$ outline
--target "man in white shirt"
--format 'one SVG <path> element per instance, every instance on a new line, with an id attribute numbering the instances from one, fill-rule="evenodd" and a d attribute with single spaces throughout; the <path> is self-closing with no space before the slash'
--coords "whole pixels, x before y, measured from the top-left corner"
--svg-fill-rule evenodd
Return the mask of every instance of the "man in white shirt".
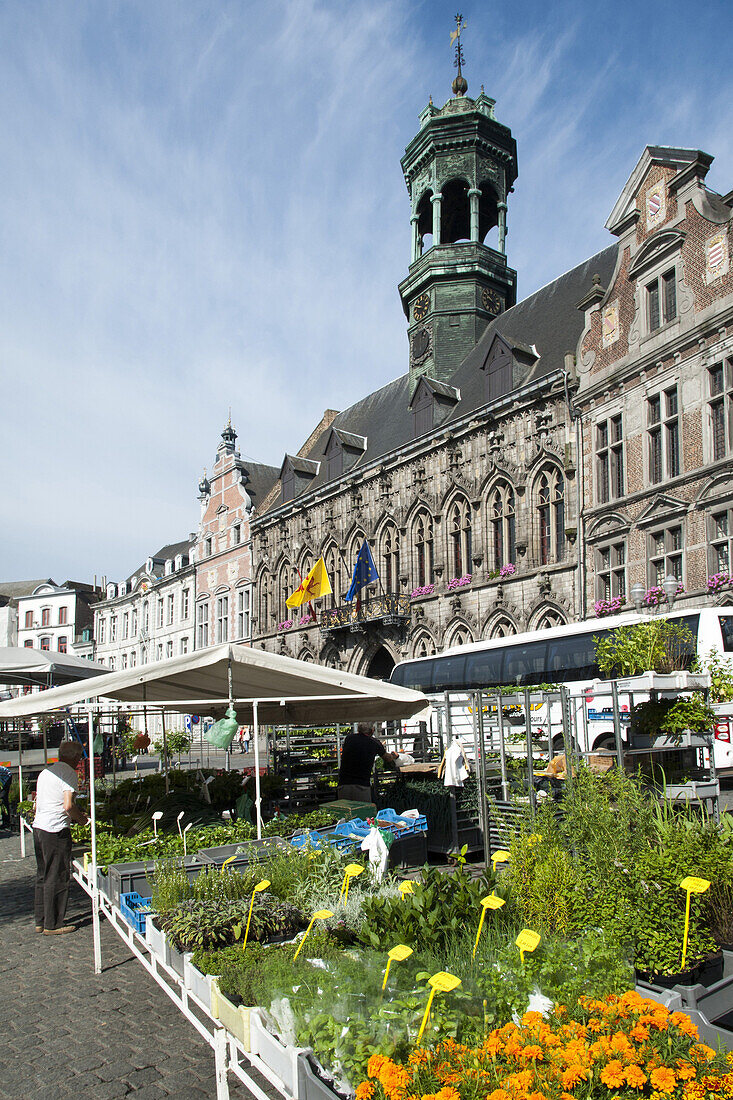
<path id="1" fill-rule="evenodd" d="M 71 836 L 70 825 L 71 821 L 84 825 L 90 820 L 75 804 L 78 782 L 76 767 L 84 753 L 80 742 L 65 741 L 59 746 L 58 763 L 44 768 L 38 779 L 36 793 L 36 809 L 33 827 L 37 871 L 35 893 L 35 931 L 47 935 L 60 935 L 74 930 L 74 925 L 64 925 L 70 882 Z"/>

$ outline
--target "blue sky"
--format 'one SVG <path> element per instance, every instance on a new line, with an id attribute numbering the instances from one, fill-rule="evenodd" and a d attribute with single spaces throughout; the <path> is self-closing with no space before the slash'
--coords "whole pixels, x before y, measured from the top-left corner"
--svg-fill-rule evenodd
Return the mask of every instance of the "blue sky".
<path id="1" fill-rule="evenodd" d="M 161 545 L 197 527 L 197 478 L 211 461 L 230 405 L 243 454 L 274 465 L 300 446 L 325 408 L 341 409 L 407 370 L 406 325 L 396 288 L 409 262 L 409 205 L 399 162 L 429 96 L 442 105 L 454 76 L 449 38 L 456 4 L 410 0 L 269 0 L 268 4 L 221 0 L 4 0 L 0 5 L 0 356 L 3 380 L 0 579 L 123 577 Z M 470 96 L 484 86 L 517 139 L 520 171 L 508 216 L 507 250 L 524 296 L 611 242 L 603 223 L 646 143 L 700 147 L 716 156 L 707 183 L 723 194 L 733 187 L 733 76 L 728 63 L 733 17 L 730 3 L 599 4 L 515 2 L 511 5 L 466 0 L 464 45 Z"/>

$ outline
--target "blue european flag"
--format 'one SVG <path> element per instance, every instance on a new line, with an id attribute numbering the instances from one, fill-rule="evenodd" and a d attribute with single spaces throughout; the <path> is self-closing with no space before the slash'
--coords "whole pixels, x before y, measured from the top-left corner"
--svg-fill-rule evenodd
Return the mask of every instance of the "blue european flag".
<path id="1" fill-rule="evenodd" d="M 367 540 L 364 540 L 357 557 L 350 587 L 345 597 L 346 602 L 354 599 L 363 587 L 379 579 L 379 577 Z"/>

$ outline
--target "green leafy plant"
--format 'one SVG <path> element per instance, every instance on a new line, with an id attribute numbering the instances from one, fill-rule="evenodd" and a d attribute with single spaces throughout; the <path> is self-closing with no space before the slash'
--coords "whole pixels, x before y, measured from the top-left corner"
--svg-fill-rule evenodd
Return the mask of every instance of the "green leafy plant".
<path id="1" fill-rule="evenodd" d="M 156 921 L 179 951 L 213 948 L 235 943 L 243 937 L 250 907 L 249 899 L 188 900 L 158 917 Z M 276 899 L 265 891 L 255 895 L 249 933 L 250 940 L 263 942 L 272 938 L 292 936 L 306 925 L 302 914 L 292 904 Z"/>
<path id="2" fill-rule="evenodd" d="M 691 631 L 681 624 L 658 617 L 633 626 L 616 628 L 608 637 L 594 637 L 596 661 L 603 676 L 632 676 L 651 670 L 661 673 L 668 673 L 677 669 L 688 669 L 695 658 L 695 644 Z"/>
<path id="3" fill-rule="evenodd" d="M 662 733 L 679 738 L 684 731 L 703 732 L 711 730 L 715 721 L 715 714 L 699 694 L 675 698 L 650 699 L 635 705 L 631 713 L 631 728 L 633 734 L 653 737 Z"/>
<path id="4" fill-rule="evenodd" d="M 708 654 L 702 657 L 698 663 L 699 671 L 709 673 L 711 680 L 710 698 L 712 702 L 721 703 L 733 701 L 733 658 L 724 658 L 715 650 L 711 650 Z"/>

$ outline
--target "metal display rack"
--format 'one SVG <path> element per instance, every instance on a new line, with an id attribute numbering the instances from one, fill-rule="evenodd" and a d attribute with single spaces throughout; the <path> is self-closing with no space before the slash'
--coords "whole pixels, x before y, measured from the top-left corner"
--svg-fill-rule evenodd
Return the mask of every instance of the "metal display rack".
<path id="1" fill-rule="evenodd" d="M 337 779 L 340 760 L 340 745 L 343 731 L 347 733 L 350 728 L 337 725 L 332 729 L 325 727 L 320 733 L 314 728 L 305 729 L 298 727 L 271 727 L 268 734 L 268 754 L 275 774 L 285 780 L 285 795 L 275 800 L 284 808 L 299 809 L 316 806 L 318 802 L 326 799 L 328 795 L 318 783 L 328 779 Z M 338 797 L 334 786 L 333 797 Z"/>

